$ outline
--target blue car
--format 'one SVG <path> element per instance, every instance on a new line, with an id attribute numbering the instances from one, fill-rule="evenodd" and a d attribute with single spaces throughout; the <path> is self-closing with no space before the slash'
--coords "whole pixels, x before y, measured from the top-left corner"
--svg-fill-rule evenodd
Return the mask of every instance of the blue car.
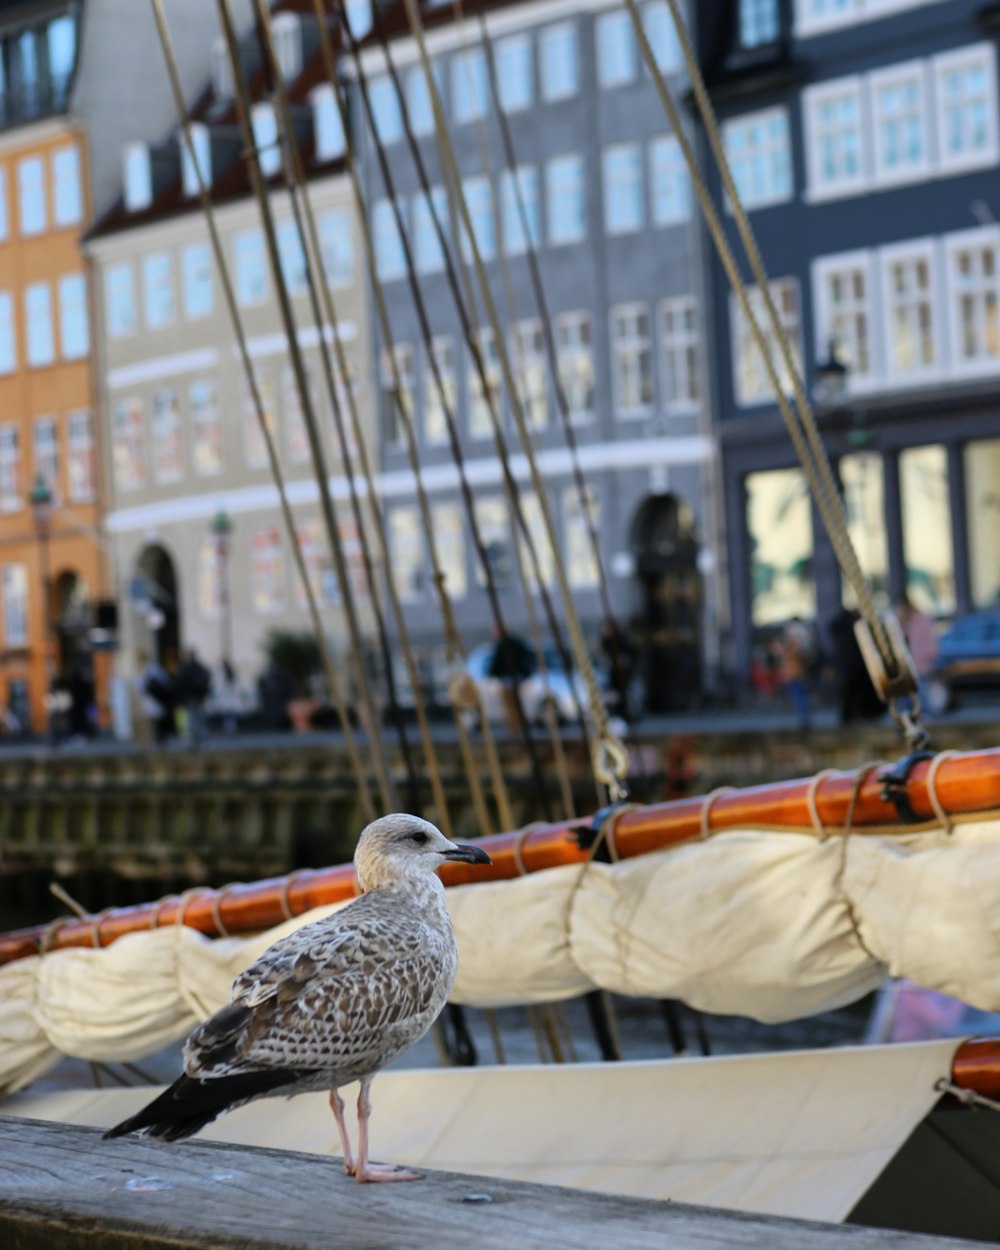
<path id="1" fill-rule="evenodd" d="M 970 614 L 956 621 L 940 639 L 938 653 L 930 681 L 935 690 L 934 702 L 945 708 L 954 707 L 964 692 L 1000 687 L 1000 610 L 987 610 Z"/>

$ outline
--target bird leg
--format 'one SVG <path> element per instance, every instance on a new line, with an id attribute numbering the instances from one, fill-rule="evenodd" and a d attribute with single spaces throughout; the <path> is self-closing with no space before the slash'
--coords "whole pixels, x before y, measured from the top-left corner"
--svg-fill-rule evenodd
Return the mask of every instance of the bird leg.
<path id="1" fill-rule="evenodd" d="M 355 1175 L 356 1166 L 344 1116 L 345 1106 L 344 1100 L 340 1097 L 338 1089 L 331 1089 L 329 1100 L 336 1122 L 342 1148 L 344 1165 L 344 1170 L 347 1175 Z"/>
<path id="2" fill-rule="evenodd" d="M 424 1179 L 420 1174 L 392 1165 L 368 1163 L 368 1123 L 371 1111 L 371 1102 L 369 1094 L 370 1081 L 362 1081 L 358 1101 L 358 1112 L 359 1132 L 358 1155 L 355 1176 L 359 1183 L 374 1182 L 410 1181 Z"/>

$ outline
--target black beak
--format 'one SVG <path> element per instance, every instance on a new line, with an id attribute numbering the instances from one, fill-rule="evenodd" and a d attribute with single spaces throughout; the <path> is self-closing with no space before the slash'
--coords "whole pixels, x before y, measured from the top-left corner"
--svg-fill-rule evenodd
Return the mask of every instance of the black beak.
<path id="1" fill-rule="evenodd" d="M 454 849 L 446 852 L 444 857 L 446 861 L 486 865 L 492 864 L 492 860 L 486 852 L 477 846 L 465 844 L 456 844 Z"/>

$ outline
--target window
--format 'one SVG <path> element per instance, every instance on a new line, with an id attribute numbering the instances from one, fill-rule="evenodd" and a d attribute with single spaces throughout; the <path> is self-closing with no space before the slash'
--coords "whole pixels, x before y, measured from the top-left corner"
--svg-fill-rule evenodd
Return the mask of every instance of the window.
<path id="1" fill-rule="evenodd" d="M 282 170 L 283 158 L 278 133 L 277 123 L 273 105 L 267 101 L 253 105 L 251 112 L 251 122 L 254 142 L 261 172 L 267 178 L 277 175 Z"/>
<path id="2" fill-rule="evenodd" d="M 809 198 L 814 200 L 859 193 L 867 186 L 867 157 L 865 149 L 865 130 L 862 124 L 862 92 L 861 79 L 856 77 L 807 89 L 803 94 Z"/>
<path id="3" fill-rule="evenodd" d="M 35 476 L 40 475 L 53 493 L 58 496 L 59 490 L 59 454 L 57 425 L 54 418 L 50 417 L 35 418 L 33 425 L 33 463 Z"/>
<path id="4" fill-rule="evenodd" d="M 548 422 L 549 409 L 547 364 L 542 327 L 540 321 L 530 320 L 515 323 L 512 333 L 512 351 L 514 372 L 518 382 L 519 394 L 525 419 L 529 427 L 537 430 L 545 428 Z"/>
<path id="5" fill-rule="evenodd" d="M 113 338 L 131 335 L 137 329 L 137 313 L 135 299 L 133 267 L 128 262 L 107 267 L 105 278 L 105 291 L 107 303 L 107 323 L 109 336 Z"/>
<path id="6" fill-rule="evenodd" d="M 978 608 L 994 607 L 1000 600 L 1000 494 L 997 489 L 1000 478 L 1000 438 L 969 443 L 964 447 L 966 518 L 969 558 L 970 587 L 973 604 Z"/>
<path id="7" fill-rule="evenodd" d="M 888 594 L 888 545 L 885 521 L 883 468 L 881 458 L 876 452 L 859 452 L 842 457 L 838 466 L 848 530 L 862 570 L 873 592 L 880 596 Z M 844 581 L 844 600 L 853 606 L 854 600 L 853 590 Z"/>
<path id="8" fill-rule="evenodd" d="M 591 532 L 600 532 L 600 512 L 596 493 L 591 489 L 586 489 L 582 500 L 580 490 L 574 486 L 565 488 L 562 493 L 562 508 L 567 579 L 571 587 L 578 589 L 595 589 L 599 586 L 600 572 Z"/>
<path id="9" fill-rule="evenodd" d="M 813 288 L 816 305 L 816 358 L 822 358 L 833 346 L 839 360 L 849 368 L 848 381 L 851 387 L 873 381 L 874 376 L 872 302 L 870 263 L 867 253 L 859 252 L 845 255 L 821 258 L 813 264 Z"/>
<path id="10" fill-rule="evenodd" d="M 284 565 L 280 530 L 278 525 L 257 526 L 251 533 L 251 601 L 255 611 L 264 614 L 280 611 L 284 603 L 283 575 Z"/>
<path id="11" fill-rule="evenodd" d="M 67 456 L 68 495 L 71 502 L 91 502 L 96 496 L 96 459 L 93 427 L 90 411 L 78 410 L 68 414 Z"/>
<path id="12" fill-rule="evenodd" d="M 66 226 L 80 222 L 83 214 L 80 177 L 79 154 L 77 147 L 67 147 L 54 152 L 52 160 L 54 209 L 55 225 Z"/>
<path id="13" fill-rule="evenodd" d="M 0 511 L 7 513 L 19 510 L 22 506 L 19 432 L 16 426 L 9 424 L 0 425 Z"/>
<path id="14" fill-rule="evenodd" d="M 296 296 L 304 293 L 308 290 L 305 255 L 296 221 L 290 220 L 279 224 L 276 232 L 282 277 L 289 295 Z"/>
<path id="15" fill-rule="evenodd" d="M 373 215 L 373 235 L 377 269 L 379 277 L 384 280 L 393 280 L 403 277 L 407 270 L 403 239 L 392 202 L 387 199 L 380 199 L 375 203 Z M 400 204 L 400 214 L 405 218 L 405 204 Z"/>
<path id="16" fill-rule="evenodd" d="M 783 108 L 774 108 L 746 115 L 723 123 L 723 136 L 726 155 L 740 199 L 747 209 L 762 207 L 788 200 L 792 194 L 792 175 L 787 111 Z"/>
<path id="17" fill-rule="evenodd" d="M 544 516 L 537 494 L 523 491 L 519 494 L 520 511 L 523 524 L 516 527 L 515 536 L 521 563 L 532 591 L 537 593 L 539 585 L 551 587 L 555 577 L 555 559 Z M 530 547 L 524 532 L 530 537 Z M 532 559 L 531 552 L 532 548 L 536 559 Z"/>
<path id="18" fill-rule="evenodd" d="M 603 181 L 606 232 L 613 235 L 628 233 L 641 229 L 644 223 L 644 197 L 642 156 L 640 147 L 635 144 L 626 144 L 606 148 L 603 155 Z"/>
<path id="19" fill-rule="evenodd" d="M 939 364 L 936 342 L 938 332 L 935 323 L 935 279 L 933 250 L 930 243 L 922 246 L 903 245 L 882 249 L 883 302 L 886 321 L 887 367 L 891 378 L 918 378 L 934 371 Z"/>
<path id="20" fill-rule="evenodd" d="M 540 234 L 537 169 L 531 167 L 520 167 L 513 171 L 505 170 L 500 177 L 501 216 L 505 251 L 510 255 L 522 254 L 527 251 L 529 241 L 532 249 L 537 248 Z"/>
<path id="21" fill-rule="evenodd" d="M 431 511 L 438 563 L 445 577 L 445 589 L 452 599 L 464 598 L 468 587 L 465 547 L 465 537 L 462 511 L 456 503 L 434 505 Z"/>
<path id="22" fill-rule="evenodd" d="M 273 17 L 272 30 L 275 56 L 283 82 L 288 85 L 300 74 L 302 67 L 302 37 L 299 17 L 295 13 L 281 12 Z"/>
<path id="23" fill-rule="evenodd" d="M 498 40 L 495 46 L 495 67 L 500 107 L 508 114 L 530 107 L 533 99 L 531 40 L 527 34 L 517 34 Z"/>
<path id="24" fill-rule="evenodd" d="M 800 37 L 817 34 L 861 21 L 877 19 L 885 15 L 934 3 L 936 0 L 796 0 L 796 34 Z"/>
<path id="25" fill-rule="evenodd" d="M 20 233 L 25 236 L 33 236 L 41 233 L 45 230 L 47 222 L 44 174 L 44 165 L 41 157 L 32 157 L 21 160 L 18 164 L 19 211 Z"/>
<path id="26" fill-rule="evenodd" d="M 643 305 L 625 305 L 611 309 L 611 327 L 614 401 L 618 415 L 640 415 L 648 411 L 653 402 L 652 349 L 648 309 Z"/>
<path id="27" fill-rule="evenodd" d="M 353 244 L 352 217 L 346 208 L 333 208 L 320 214 L 318 222 L 318 233 L 323 266 L 327 280 L 331 286 L 343 286 L 351 281 L 353 274 Z"/>
<path id="28" fill-rule="evenodd" d="M 207 535 L 202 538 L 198 551 L 197 589 L 199 613 L 205 619 L 220 619 L 222 611 L 224 566 L 217 539 Z"/>
<path id="29" fill-rule="evenodd" d="M 470 352 L 468 380 L 469 408 L 469 432 L 472 437 L 482 438 L 490 435 L 494 428 L 490 408 L 491 402 L 498 421 L 502 421 L 502 376 L 498 349 L 492 330 L 488 328 L 480 328 L 477 333 L 476 339 L 486 381 L 486 392 L 479 371 Z"/>
<path id="30" fill-rule="evenodd" d="M 215 383 L 210 379 L 200 379 L 191 383 L 189 389 L 189 403 L 193 468 L 196 475 L 202 477 L 218 475 L 223 469 L 223 446 L 221 420 L 217 400 Z"/>
<path id="31" fill-rule="evenodd" d="M 160 252 L 145 256 L 143 263 L 143 270 L 146 326 L 152 329 L 161 328 L 173 323 L 175 316 L 175 302 L 171 253 Z"/>
<path id="32" fill-rule="evenodd" d="M 382 379 L 384 402 L 384 423 L 386 441 L 393 446 L 400 446 L 404 440 L 404 431 L 394 391 L 394 377 L 388 352 L 383 348 L 382 359 Z M 412 426 L 416 388 L 415 354 L 412 345 L 397 343 L 394 348 L 394 356 L 399 378 L 400 393 L 399 397 L 407 420 Z"/>
<path id="33" fill-rule="evenodd" d="M 677 72 L 682 66 L 682 58 L 679 40 L 669 8 L 664 0 L 652 0 L 643 8 L 643 27 L 658 68 L 665 73 Z"/>
<path id="34" fill-rule="evenodd" d="M 145 484 L 146 477 L 145 464 L 145 441 L 144 418 L 142 401 L 137 396 L 116 403 L 113 413 L 112 457 L 115 483 L 120 490 L 127 491 L 141 489 Z"/>
<path id="35" fill-rule="evenodd" d="M 0 241 L 8 239 L 9 233 L 8 195 L 7 182 L 7 173 L 6 168 L 0 166 Z"/>
<path id="36" fill-rule="evenodd" d="M 953 235 L 946 240 L 953 363 L 958 369 L 973 371 L 980 369 L 994 371 L 1000 359 L 1000 275 L 997 270 L 1000 257 L 1000 232 L 993 229 Z"/>
<path id="37" fill-rule="evenodd" d="M 692 296 L 663 300 L 660 305 L 661 358 L 664 405 L 668 411 L 696 409 L 700 402 L 699 338 L 696 302 Z"/>
<path id="38" fill-rule="evenodd" d="M 583 159 L 576 155 L 565 155 L 549 161 L 546 168 L 546 185 L 548 228 L 548 237 L 550 244 L 558 245 L 582 241 L 586 235 L 586 209 Z"/>
<path id="39" fill-rule="evenodd" d="M 462 188 L 471 222 L 476 245 L 481 259 L 486 260 L 492 259 L 496 253 L 496 239 L 492 190 L 489 180 L 485 177 L 472 177 L 463 180 Z M 463 231 L 463 254 L 469 261 L 472 257 L 472 250 Z"/>
<path id="40" fill-rule="evenodd" d="M 941 444 L 907 448 L 899 454 L 899 468 L 903 548 L 908 598 L 920 609 L 934 616 L 951 615 L 956 607 L 952 537 L 951 503 L 946 449 Z"/>
<path id="41" fill-rule="evenodd" d="M 665 136 L 652 141 L 649 151 L 650 171 L 650 189 L 652 205 L 652 221 L 654 225 L 670 225 L 684 222 L 689 218 L 691 193 L 689 173 L 678 140 L 673 136 Z"/>
<path id="42" fill-rule="evenodd" d="M 434 129 L 433 109 L 429 89 L 422 67 L 418 64 L 409 70 L 406 79 L 407 110 L 412 131 L 415 136 L 424 136 L 432 133 Z"/>
<path id="43" fill-rule="evenodd" d="M 221 35 L 213 41 L 210 52 L 210 74 L 213 91 L 217 99 L 224 100 L 229 99 L 233 94 L 232 68 L 228 56 L 228 52 L 225 40 Z"/>
<path id="44" fill-rule="evenodd" d="M 46 31 L 47 40 L 49 77 L 56 97 L 61 100 L 64 96 L 74 66 L 76 50 L 76 19 L 74 15 L 65 15 L 49 22 Z"/>
<path id="45" fill-rule="evenodd" d="M 199 175 L 206 188 L 211 184 L 211 141 L 208 127 L 199 122 L 191 122 L 190 127 L 190 139 L 194 154 L 193 158 L 187 142 L 182 133 L 179 140 L 181 159 L 182 188 L 185 196 L 192 197 L 199 194 Z"/>
<path id="46" fill-rule="evenodd" d="M 437 367 L 437 373 L 440 379 L 440 386 L 430 359 L 426 360 L 424 373 L 425 389 L 424 422 L 424 434 L 427 442 L 441 442 L 445 440 L 447 431 L 447 418 L 454 415 L 456 394 L 453 339 L 441 336 L 432 340 L 433 359 Z"/>
<path id="47" fill-rule="evenodd" d="M 269 464 L 266 441 L 261 426 L 252 392 L 245 379 L 242 384 L 243 398 L 244 451 L 247 468 L 260 469 Z M 257 375 L 257 384 L 265 422 L 273 440 L 276 430 L 274 388 L 270 376 Z"/>
<path id="48" fill-rule="evenodd" d="M 930 170 L 924 67 L 919 61 L 893 67 L 870 76 L 874 134 L 875 171 L 878 181 L 884 185 L 920 178 Z"/>
<path id="49" fill-rule="evenodd" d="M 4 640 L 8 647 L 24 647 L 28 641 L 27 617 L 28 613 L 28 591 L 27 570 L 23 563 L 4 565 L 2 574 Z"/>
<path id="50" fill-rule="evenodd" d="M 186 246 L 182 253 L 182 274 L 184 314 L 187 319 L 201 318 L 211 313 L 214 305 L 212 253 L 208 244 L 198 243 Z"/>
<path id="51" fill-rule="evenodd" d="M 811 500 L 804 474 L 798 469 L 781 469 L 749 474 L 745 480 L 746 518 L 750 556 L 750 605 L 752 622 L 756 627 L 782 624 L 795 616 L 805 620 L 813 619 L 816 612 L 816 596 L 813 575 L 813 545 Z"/>
<path id="52" fill-rule="evenodd" d="M 371 80 L 369 84 L 369 102 L 376 135 L 385 144 L 396 142 L 403 134 L 402 120 L 398 99 L 393 82 L 387 75 Z"/>
<path id="53" fill-rule="evenodd" d="M 452 109 L 455 122 L 461 124 L 484 117 L 487 113 L 489 97 L 487 71 L 484 54 L 481 49 L 470 49 L 454 54 L 451 63 Z"/>
<path id="54" fill-rule="evenodd" d="M 134 143 L 126 146 L 123 153 L 124 197 L 125 208 L 130 212 L 136 212 L 149 207 L 152 201 L 152 175 L 149 150 L 145 143 Z"/>
<path id="55" fill-rule="evenodd" d="M 180 413 L 177 395 L 174 390 L 165 388 L 157 391 L 153 396 L 152 443 L 153 476 L 157 483 L 164 484 L 179 480 L 183 474 L 184 460 Z"/>
<path id="56" fill-rule="evenodd" d="M 954 172 L 996 163 L 1000 154 L 998 142 L 998 108 L 996 78 L 996 55 L 992 45 L 984 43 L 933 58 L 939 137 L 939 157 L 942 170 Z"/>
<path id="57" fill-rule="evenodd" d="M 477 526 L 489 569 L 497 589 L 502 590 L 511 584 L 514 571 L 510 521 L 506 501 L 502 497 L 475 499 L 474 512 Z M 481 587 L 485 586 L 486 579 L 481 560 L 476 559 L 476 582 Z"/>
<path id="58" fill-rule="evenodd" d="M 539 49 L 541 90 L 543 98 L 550 103 L 574 96 L 578 89 L 578 61 L 576 24 L 570 22 L 545 27 L 539 38 Z"/>
<path id="59" fill-rule="evenodd" d="M 598 78 L 601 86 L 609 88 L 632 82 L 636 77 L 638 68 L 637 51 L 631 19 L 627 10 L 603 13 L 595 20 L 595 40 L 597 51 Z"/>
<path id="60" fill-rule="evenodd" d="M 330 560 L 324 525 L 319 519 L 313 519 L 297 527 L 296 536 L 302 555 L 310 588 L 318 604 L 330 604 L 338 602 L 340 597 L 336 579 L 336 572 Z M 308 600 L 301 576 L 296 568 L 295 583 L 295 605 L 301 610 L 308 607 Z"/>
<path id="61" fill-rule="evenodd" d="M 14 322 L 13 300 L 10 292 L 2 291 L 0 295 L 0 375 L 13 373 L 17 366 L 17 359 Z"/>
<path id="62" fill-rule="evenodd" d="M 324 83 L 314 89 L 310 96 L 312 111 L 316 158 L 320 161 L 332 160 L 343 155 L 345 151 L 344 133 L 341 117 L 334 94 L 334 88 L 328 83 Z"/>
<path id="63" fill-rule="evenodd" d="M 52 319 L 51 292 L 48 282 L 30 284 L 25 290 L 25 307 L 27 342 L 27 361 L 29 366 L 36 367 L 51 364 L 55 358 L 55 350 Z"/>
<path id="64" fill-rule="evenodd" d="M 245 307 L 258 305 L 264 303 L 268 294 L 268 287 L 263 239 L 259 230 L 248 230 L 236 234 L 234 242 L 234 260 L 236 293 L 239 304 Z"/>
<path id="65" fill-rule="evenodd" d="M 779 0 L 739 0 L 739 43 L 743 49 L 752 49 L 772 44 L 779 39 L 781 26 Z"/>
<path id="66" fill-rule="evenodd" d="M 435 214 L 439 224 L 447 235 L 448 223 L 448 208 L 445 190 L 439 186 L 431 189 L 431 200 L 422 192 L 413 199 L 413 239 L 415 269 L 422 273 L 441 272 L 444 268 L 444 256 L 434 219 Z"/>
<path id="67" fill-rule="evenodd" d="M 571 312 L 556 316 L 555 325 L 558 376 L 570 419 L 576 421 L 591 418 L 594 412 L 595 386 L 591 321 L 589 315 L 583 312 Z"/>
<path id="68" fill-rule="evenodd" d="M 62 357 L 67 360 L 81 359 L 87 356 L 89 349 L 89 331 L 86 280 L 83 274 L 61 276 L 58 283 L 60 314 L 60 333 Z"/>
<path id="69" fill-rule="evenodd" d="M 732 296 L 731 307 L 736 397 L 739 404 L 750 405 L 768 402 L 774 399 L 773 389 L 757 343 L 736 299 Z M 793 364 L 801 372 L 802 354 L 798 286 L 796 279 L 786 278 L 770 282 L 770 293 L 777 310 L 779 323 L 789 345 Z M 760 287 L 750 287 L 748 291 L 750 306 L 763 337 L 783 391 L 791 391 L 791 379 L 773 333 Z"/>
<path id="70" fill-rule="evenodd" d="M 301 397 L 293 368 L 289 366 L 282 371 L 282 398 L 284 418 L 284 428 L 287 453 L 290 462 L 299 464 L 307 462 L 310 458 L 310 447 Z M 306 383 L 310 386 L 310 380 L 307 372 Z"/>
<path id="71" fill-rule="evenodd" d="M 389 512 L 389 547 L 391 563 L 391 572 L 397 594 L 401 602 L 415 602 L 421 600 L 424 594 L 424 566 L 425 560 L 423 534 L 418 509 L 411 507 L 398 507 Z"/>

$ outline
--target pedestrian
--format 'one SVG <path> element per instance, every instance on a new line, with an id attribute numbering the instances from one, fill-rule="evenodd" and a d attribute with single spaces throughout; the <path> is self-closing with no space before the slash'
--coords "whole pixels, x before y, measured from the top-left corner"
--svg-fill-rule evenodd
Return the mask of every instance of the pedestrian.
<path id="1" fill-rule="evenodd" d="M 137 680 L 137 692 L 139 696 L 140 708 L 156 743 L 161 744 L 167 741 L 173 732 L 175 703 L 173 683 L 167 671 L 159 661 L 147 655 L 140 655 L 139 660 L 139 674 Z"/>
<path id="2" fill-rule="evenodd" d="M 860 616 L 859 612 L 843 607 L 830 623 L 829 635 L 832 646 L 838 698 L 840 724 L 845 725 L 855 721 L 879 719 L 885 709 L 866 667 L 854 627 Z"/>
<path id="3" fill-rule="evenodd" d="M 508 728 L 512 733 L 518 732 L 521 725 L 518 690 L 522 681 L 531 676 L 535 668 L 534 655 L 526 643 L 516 635 L 498 628 L 495 632 L 494 648 L 487 667 L 487 676 L 501 681 L 501 695 Z"/>
<path id="4" fill-rule="evenodd" d="M 787 623 L 780 642 L 780 669 L 782 684 L 791 701 L 799 722 L 799 727 L 804 730 L 809 728 L 811 714 L 808 681 L 812 658 L 810 651 L 810 634 L 807 626 L 796 616 Z"/>
<path id="5" fill-rule="evenodd" d="M 918 690 L 920 701 L 925 709 L 928 705 L 928 680 L 933 670 L 939 647 L 936 625 L 932 617 L 918 608 L 904 591 L 897 606 L 896 615 L 906 639 L 918 680 Z"/>
<path id="6" fill-rule="evenodd" d="M 612 711 L 627 722 L 631 720 L 629 698 L 634 666 L 634 649 L 628 636 L 613 619 L 609 618 L 604 621 L 601 636 L 601 649 L 605 659 L 607 688 L 612 697 Z"/>
<path id="7" fill-rule="evenodd" d="M 204 707 L 212 686 L 210 670 L 200 661 L 194 648 L 188 648 L 184 653 L 176 681 L 176 696 L 178 704 L 184 709 L 186 716 L 186 733 L 190 740 L 197 745 L 205 738 L 206 724 Z"/>

